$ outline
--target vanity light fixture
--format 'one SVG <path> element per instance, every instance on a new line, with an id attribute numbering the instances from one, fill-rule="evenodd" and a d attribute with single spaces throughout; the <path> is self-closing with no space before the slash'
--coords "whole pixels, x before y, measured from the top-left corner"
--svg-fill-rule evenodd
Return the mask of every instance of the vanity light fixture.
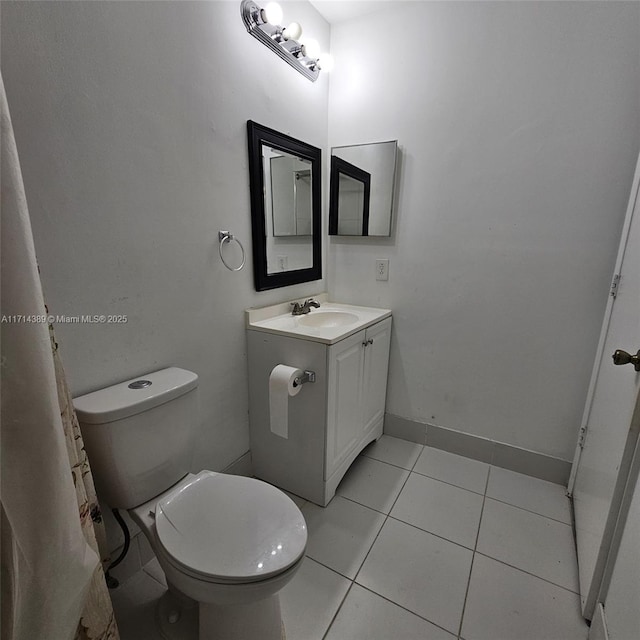
<path id="1" fill-rule="evenodd" d="M 307 45 L 301 42 L 302 28 L 299 23 L 293 22 L 286 27 L 279 26 L 283 17 L 282 10 L 276 2 L 269 2 L 263 9 L 252 0 L 241 0 L 241 16 L 248 32 L 268 47 L 284 60 L 306 77 L 313 82 L 317 79 L 322 68 L 328 71 L 332 61 L 329 55 L 322 55 L 322 64 L 320 59 L 319 44 L 314 40 L 309 40 Z"/>

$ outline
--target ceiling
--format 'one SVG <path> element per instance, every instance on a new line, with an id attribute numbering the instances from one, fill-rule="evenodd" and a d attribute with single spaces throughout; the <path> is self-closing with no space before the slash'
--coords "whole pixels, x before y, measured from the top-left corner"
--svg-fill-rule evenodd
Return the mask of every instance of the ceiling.
<path id="1" fill-rule="evenodd" d="M 378 0 L 308 0 L 327 21 L 330 25 L 345 21 L 370 13 L 384 9 L 389 5 L 388 1 Z"/>

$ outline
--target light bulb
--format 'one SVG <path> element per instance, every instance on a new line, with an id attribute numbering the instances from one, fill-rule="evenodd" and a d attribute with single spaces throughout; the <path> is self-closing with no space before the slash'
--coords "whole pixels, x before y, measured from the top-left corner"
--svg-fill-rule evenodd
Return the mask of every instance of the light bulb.
<path id="1" fill-rule="evenodd" d="M 318 65 L 323 72 L 329 73 L 334 67 L 334 59 L 330 54 L 326 53 L 322 53 L 319 57 L 318 61 Z"/>
<path id="2" fill-rule="evenodd" d="M 274 2 L 269 2 L 263 10 L 262 8 L 262 16 L 265 21 L 273 25 L 279 25 L 283 17 L 283 13 L 282 9 L 278 3 Z"/>
<path id="3" fill-rule="evenodd" d="M 284 29 L 283 34 L 285 40 L 293 39 L 294 40 L 298 40 L 302 34 L 302 28 L 300 24 L 296 22 L 293 22 Z"/>
<path id="4" fill-rule="evenodd" d="M 314 38 L 310 38 L 304 42 L 305 51 L 305 55 L 315 60 L 319 57 L 320 53 L 320 46 L 317 40 L 313 39 Z"/>

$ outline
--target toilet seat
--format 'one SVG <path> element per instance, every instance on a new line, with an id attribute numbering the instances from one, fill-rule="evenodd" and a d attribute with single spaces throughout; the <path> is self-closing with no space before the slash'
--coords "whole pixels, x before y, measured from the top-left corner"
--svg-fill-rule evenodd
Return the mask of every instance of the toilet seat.
<path id="1" fill-rule="evenodd" d="M 258 480 L 207 471 L 203 471 L 168 492 L 156 503 L 155 520 L 157 539 L 167 560 L 178 569 L 191 576 L 207 582 L 236 584 L 266 580 L 286 571 L 300 560 L 305 551 L 307 538 L 306 524 L 300 511 L 286 495 L 274 487 Z"/>

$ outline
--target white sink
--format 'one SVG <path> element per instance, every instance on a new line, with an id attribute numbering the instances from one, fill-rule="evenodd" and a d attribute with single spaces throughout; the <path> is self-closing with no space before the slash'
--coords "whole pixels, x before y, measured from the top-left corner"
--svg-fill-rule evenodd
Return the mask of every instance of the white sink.
<path id="1" fill-rule="evenodd" d="M 333 344 L 391 315 L 391 310 L 366 307 L 330 302 L 325 292 L 312 297 L 322 305 L 317 309 L 313 308 L 309 314 L 295 316 L 291 315 L 291 302 L 286 302 L 266 307 L 250 309 L 246 311 L 246 327 L 250 330 L 286 336 L 328 344 Z"/>
<path id="2" fill-rule="evenodd" d="M 353 313 L 334 310 L 332 311 L 312 311 L 307 315 L 298 317 L 298 322 L 302 325 L 312 327 L 325 328 L 344 327 L 355 323 L 359 321 L 359 316 Z"/>

